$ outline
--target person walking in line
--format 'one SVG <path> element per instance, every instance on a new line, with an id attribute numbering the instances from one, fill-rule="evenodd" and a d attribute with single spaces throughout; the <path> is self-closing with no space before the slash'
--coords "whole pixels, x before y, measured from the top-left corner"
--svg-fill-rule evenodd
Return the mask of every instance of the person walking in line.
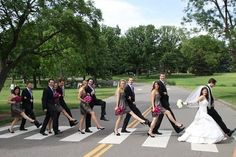
<path id="1" fill-rule="evenodd" d="M 140 123 L 148 125 L 149 121 L 145 120 L 142 119 L 135 114 L 130 108 L 128 104 L 125 92 L 125 89 L 126 81 L 122 79 L 119 83 L 116 92 L 116 99 L 115 114 L 117 115 L 117 119 L 115 124 L 114 133 L 116 136 L 120 136 L 120 132 L 119 134 L 118 129 L 123 117 L 123 114 L 127 113 L 131 115 L 134 118 L 140 122 Z"/>

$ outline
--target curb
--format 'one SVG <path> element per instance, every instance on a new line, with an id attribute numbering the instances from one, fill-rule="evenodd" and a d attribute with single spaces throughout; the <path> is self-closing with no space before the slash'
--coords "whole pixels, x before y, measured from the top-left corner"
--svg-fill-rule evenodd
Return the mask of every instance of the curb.
<path id="1" fill-rule="evenodd" d="M 236 110 L 236 106 L 221 99 L 218 99 L 217 101 L 224 104 L 225 105 L 226 105 L 231 108 L 231 109 Z"/>

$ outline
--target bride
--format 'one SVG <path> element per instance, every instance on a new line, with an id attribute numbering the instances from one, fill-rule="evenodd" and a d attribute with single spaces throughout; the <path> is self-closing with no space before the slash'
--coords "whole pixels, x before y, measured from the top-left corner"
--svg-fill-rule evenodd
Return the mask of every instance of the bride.
<path id="1" fill-rule="evenodd" d="M 198 110 L 193 121 L 190 125 L 185 131 L 185 132 L 182 136 L 178 138 L 178 141 L 184 141 L 192 143 L 202 143 L 211 144 L 219 142 L 223 140 L 224 138 L 224 134 L 220 127 L 218 125 L 214 120 L 212 117 L 207 114 L 207 106 L 209 102 L 209 92 L 206 86 L 201 89 L 200 95 L 198 98 L 199 109 Z"/>

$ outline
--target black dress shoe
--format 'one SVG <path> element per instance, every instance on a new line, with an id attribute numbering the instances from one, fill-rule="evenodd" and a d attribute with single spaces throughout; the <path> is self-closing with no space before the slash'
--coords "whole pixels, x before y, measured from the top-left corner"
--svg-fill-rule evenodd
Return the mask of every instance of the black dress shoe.
<path id="1" fill-rule="evenodd" d="M 21 128 L 19 129 L 22 131 L 27 131 L 29 129 Z"/>
<path id="2" fill-rule="evenodd" d="M 62 132 L 61 131 L 57 131 L 53 134 L 55 135 L 62 134 Z"/>
<path id="3" fill-rule="evenodd" d="M 90 133 L 91 133 L 93 132 L 89 129 L 85 129 L 85 132 Z"/>
<path id="4" fill-rule="evenodd" d="M 121 133 L 132 133 L 130 131 L 126 130 L 121 130 Z"/>
<path id="5" fill-rule="evenodd" d="M 46 136 L 49 134 L 43 133 L 45 132 L 40 132 L 41 135 Z"/>
<path id="6" fill-rule="evenodd" d="M 232 135 L 236 130 L 236 128 L 235 129 L 228 131 L 230 132 L 226 134 L 230 137 L 232 136 Z"/>
<path id="7" fill-rule="evenodd" d="M 157 131 L 151 133 L 154 133 L 152 134 L 162 135 L 162 133 Z"/>
<path id="8" fill-rule="evenodd" d="M 104 116 L 99 119 L 105 121 L 110 121 Z"/>
<path id="9" fill-rule="evenodd" d="M 179 133 L 182 132 L 185 128 L 186 127 L 181 127 L 183 128 L 179 128 L 178 131 L 175 132 Z"/>

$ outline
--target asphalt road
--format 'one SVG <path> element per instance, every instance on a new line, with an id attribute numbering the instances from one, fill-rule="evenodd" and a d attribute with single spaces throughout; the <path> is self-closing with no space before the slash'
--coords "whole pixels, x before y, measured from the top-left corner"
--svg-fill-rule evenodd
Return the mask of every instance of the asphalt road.
<path id="1" fill-rule="evenodd" d="M 66 118 L 62 114 L 60 117 L 60 122 L 61 130 L 66 129 L 62 134 L 44 138 L 38 134 L 39 130 L 27 122 L 27 126 L 33 131 L 26 131 L 28 132 L 17 131 L 13 136 L 8 134 L 6 128 L 0 127 L 0 157 L 42 157 L 46 156 L 69 157 L 90 157 L 102 156 L 105 157 L 147 157 L 169 157 L 173 156 L 190 157 L 231 157 L 233 150 L 236 146 L 236 134 L 232 137 L 220 143 L 211 145 L 196 145 L 184 142 L 178 142 L 177 139 L 181 134 L 175 133 L 168 120 L 164 118 L 160 130 L 164 134 L 161 136 L 157 136 L 153 139 L 151 139 L 146 135 L 148 128 L 131 119 L 129 127 L 129 131 L 133 131 L 132 134 L 122 134 L 119 138 L 112 134 L 116 117 L 114 116 L 115 97 L 111 97 L 105 100 L 107 103 L 107 117 L 111 120 L 107 122 L 101 121 L 99 122 L 107 129 L 99 131 L 95 128 L 91 128 L 95 131 L 91 134 L 87 133 L 84 135 L 77 133 L 78 127 L 68 127 L 69 124 Z M 185 99 L 190 92 L 184 89 L 172 86 L 168 87 L 170 98 L 171 107 L 178 121 L 187 126 L 191 123 L 198 108 L 185 108 L 178 109 L 175 104 L 178 98 Z M 148 119 L 152 119 L 148 109 L 150 106 L 150 95 L 151 85 L 147 84 L 135 84 L 136 98 L 136 103 L 139 109 L 146 115 Z M 236 120 L 236 111 L 225 105 L 218 102 L 216 104 L 216 108 L 229 128 L 233 128 L 236 127 L 235 118 Z M 79 110 L 77 109 L 72 111 L 74 117 L 79 120 Z M 100 117 L 100 107 L 95 107 L 95 112 L 97 113 L 97 117 Z M 38 119 L 42 121 L 44 117 L 38 117 Z"/>

